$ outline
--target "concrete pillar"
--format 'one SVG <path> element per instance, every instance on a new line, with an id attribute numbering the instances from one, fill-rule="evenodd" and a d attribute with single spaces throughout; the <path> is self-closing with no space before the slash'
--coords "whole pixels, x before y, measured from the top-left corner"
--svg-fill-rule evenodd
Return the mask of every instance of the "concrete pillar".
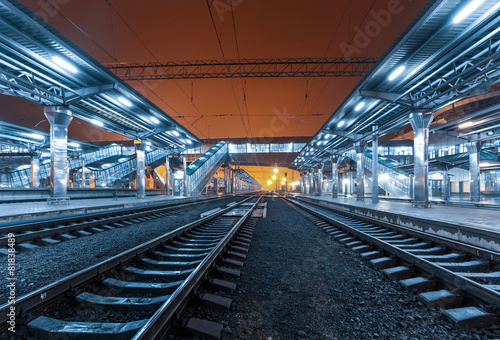
<path id="1" fill-rule="evenodd" d="M 37 150 L 36 150 L 31 153 L 31 186 L 32 188 L 36 188 L 40 187 L 40 161 L 41 151 Z"/>
<path id="2" fill-rule="evenodd" d="M 450 182 L 449 178 L 448 169 L 446 168 L 443 172 L 443 200 L 447 201 L 450 197 Z"/>
<path id="3" fill-rule="evenodd" d="M 338 167 L 337 163 L 338 159 L 338 156 L 334 155 L 333 155 L 329 158 L 331 159 L 332 167 L 332 198 L 338 198 Z"/>
<path id="4" fill-rule="evenodd" d="M 364 178 L 365 156 L 364 154 L 366 146 L 366 142 L 356 142 L 354 146 L 356 152 L 358 156 L 357 159 L 356 177 L 357 181 L 357 201 L 364 201 Z"/>
<path id="5" fill-rule="evenodd" d="M 166 156 L 165 161 L 165 169 L 166 173 L 165 174 L 165 183 L 166 195 L 169 196 L 170 196 L 170 191 L 171 187 L 170 180 L 171 182 L 170 176 L 171 178 L 170 169 L 170 165 L 169 158 L 170 157 Z M 173 194 L 173 187 L 172 189 L 172 196 Z"/>
<path id="6" fill-rule="evenodd" d="M 72 113 L 67 107 L 61 106 L 46 106 L 44 109 L 44 113 L 50 124 L 50 143 L 51 157 L 50 180 L 50 197 L 48 201 L 50 203 L 66 203 L 70 199 L 67 197 L 68 175 L 67 142 L 68 127 L 72 119 Z"/>
<path id="7" fill-rule="evenodd" d="M 323 173 L 324 163 L 323 163 L 319 166 L 318 171 L 318 195 L 321 196 L 323 195 Z"/>
<path id="8" fill-rule="evenodd" d="M 230 171 L 230 167 L 226 165 L 224 174 L 225 186 L 225 193 L 228 194 L 231 192 L 231 188 Z"/>
<path id="9" fill-rule="evenodd" d="M 372 203 L 378 203 L 378 191 L 379 193 L 378 186 L 378 126 L 373 126 L 372 149 Z"/>
<path id="10" fill-rule="evenodd" d="M 415 177 L 414 182 L 414 196 L 415 196 L 413 204 L 415 207 L 430 208 L 429 200 L 428 179 L 428 151 L 429 127 L 434 117 L 434 113 L 426 114 L 419 112 L 412 112 L 409 117 L 410 122 L 414 131 L 414 173 Z"/>
<path id="11" fill-rule="evenodd" d="M 415 175 L 411 174 L 409 176 L 410 182 L 409 180 L 410 185 L 409 190 L 409 194 L 411 199 L 414 199 L 414 176 Z"/>
<path id="12" fill-rule="evenodd" d="M 182 157 L 183 165 L 183 173 L 184 191 L 184 196 L 189 196 L 189 177 L 187 173 L 187 161 L 186 156 L 184 156 Z"/>
<path id="13" fill-rule="evenodd" d="M 82 157 L 81 160 L 81 188 L 85 188 L 86 187 L 85 182 L 85 161 Z"/>
<path id="14" fill-rule="evenodd" d="M 137 185 L 136 186 L 137 191 L 136 198 L 141 199 L 146 197 L 145 188 L 145 152 L 147 144 L 146 141 L 139 141 L 141 143 L 135 144 L 136 148 L 136 161 L 137 159 L 136 181 Z"/>
<path id="15" fill-rule="evenodd" d="M 305 192 L 305 189 L 304 182 L 305 174 L 306 173 L 302 172 L 300 174 L 299 185 L 300 183 L 300 192 L 303 196 Z"/>
<path id="16" fill-rule="evenodd" d="M 479 202 L 481 198 L 480 187 L 480 168 L 479 164 L 480 162 L 480 151 L 482 147 L 482 142 L 470 142 L 466 144 L 469 156 L 469 162 L 470 184 L 470 200 L 474 202 Z"/>

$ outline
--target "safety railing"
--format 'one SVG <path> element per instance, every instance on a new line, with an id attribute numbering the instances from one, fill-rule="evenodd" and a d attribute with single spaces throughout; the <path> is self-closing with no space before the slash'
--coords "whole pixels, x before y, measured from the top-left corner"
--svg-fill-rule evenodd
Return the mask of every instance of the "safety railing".
<path id="1" fill-rule="evenodd" d="M 204 190 L 209 181 L 214 175 L 225 161 L 226 161 L 228 153 L 228 147 L 227 143 L 221 141 L 214 146 L 187 167 L 186 173 L 188 177 L 188 191 L 190 195 L 198 195 Z"/>
<path id="2" fill-rule="evenodd" d="M 89 168 L 92 170 L 94 177 L 96 186 L 107 187 L 121 185 L 123 181 L 130 182 L 136 179 L 137 165 L 137 159 L 135 158 L 129 158 L 123 159 L 111 164 L 108 164 L 100 168 Z M 169 153 L 167 150 L 160 149 L 145 152 L 145 164 L 148 165 L 158 161 L 159 160 L 166 157 Z"/>
<path id="3" fill-rule="evenodd" d="M 392 195 L 401 196 L 409 195 L 410 179 L 408 175 L 401 171 L 393 169 L 383 164 L 379 160 L 378 165 L 378 186 L 380 187 Z M 372 155 L 369 151 L 365 153 L 365 169 L 372 171 Z M 353 150 L 346 153 L 346 157 L 351 159 L 357 161 L 358 157 L 357 153 Z M 365 174 L 365 176 L 371 180 L 373 176 Z"/>

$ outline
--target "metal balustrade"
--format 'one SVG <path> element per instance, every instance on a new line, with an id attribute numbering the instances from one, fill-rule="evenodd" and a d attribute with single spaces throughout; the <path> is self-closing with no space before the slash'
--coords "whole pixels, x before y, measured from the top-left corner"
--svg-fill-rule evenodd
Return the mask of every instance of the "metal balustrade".
<path id="1" fill-rule="evenodd" d="M 383 189 L 392 195 L 401 196 L 409 195 L 410 181 L 409 175 L 401 171 L 393 169 L 381 163 L 379 158 L 378 167 L 378 185 Z M 367 150 L 365 153 L 365 168 L 371 172 L 372 168 L 372 157 L 371 151 Z M 357 153 L 353 149 L 352 151 L 347 152 L 345 156 L 353 160 L 357 161 L 358 157 Z M 367 175 L 365 172 L 365 177 L 371 180 L 371 175 Z"/>
<path id="2" fill-rule="evenodd" d="M 226 142 L 221 141 L 214 146 L 187 167 L 186 173 L 188 177 L 188 193 L 191 195 L 199 195 L 205 188 L 209 181 L 227 159 L 228 151 L 228 146 Z"/>

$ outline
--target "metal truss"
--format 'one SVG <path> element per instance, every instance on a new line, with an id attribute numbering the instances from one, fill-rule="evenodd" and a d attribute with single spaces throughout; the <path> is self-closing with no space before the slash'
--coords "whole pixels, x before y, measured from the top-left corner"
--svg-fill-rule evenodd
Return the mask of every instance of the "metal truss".
<path id="1" fill-rule="evenodd" d="M 160 63 L 151 62 L 142 64 L 138 63 L 103 64 L 123 80 L 193 79 L 212 78 L 226 78 L 230 77 L 237 78 L 282 77 L 363 77 L 376 62 L 376 58 L 276 58 L 272 59 L 232 59 L 224 61 L 209 60 Z"/>

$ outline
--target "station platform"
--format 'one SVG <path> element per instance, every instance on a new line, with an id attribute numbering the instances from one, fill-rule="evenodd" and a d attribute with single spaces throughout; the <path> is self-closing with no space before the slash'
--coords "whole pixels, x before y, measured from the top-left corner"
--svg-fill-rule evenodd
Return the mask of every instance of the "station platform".
<path id="1" fill-rule="evenodd" d="M 326 196 L 316 196 L 296 195 L 297 198 L 303 198 L 314 201 L 323 201 L 327 204 L 331 204 L 343 210 L 375 218 L 379 220 L 432 233 L 444 237 L 455 239 L 484 248 L 500 252 L 500 210 L 480 209 L 469 207 L 460 207 L 444 205 L 434 205 L 430 208 L 418 208 L 412 207 L 411 203 L 406 201 L 393 199 L 382 199 L 377 203 L 372 203 L 370 198 L 365 198 L 365 201 L 357 201 L 356 197 L 349 197 L 333 198 Z"/>
<path id="2" fill-rule="evenodd" d="M 94 212 L 126 208 L 154 205 L 161 204 L 166 202 L 187 201 L 203 198 L 210 199 L 216 196 L 152 196 L 142 199 L 138 199 L 134 197 L 119 197 L 115 200 L 112 198 L 95 198 L 89 199 L 69 200 L 68 204 L 49 204 L 45 201 L 28 202 L 8 203 L 0 204 L 0 223 L 4 223 L 24 221 L 51 217 Z"/>

